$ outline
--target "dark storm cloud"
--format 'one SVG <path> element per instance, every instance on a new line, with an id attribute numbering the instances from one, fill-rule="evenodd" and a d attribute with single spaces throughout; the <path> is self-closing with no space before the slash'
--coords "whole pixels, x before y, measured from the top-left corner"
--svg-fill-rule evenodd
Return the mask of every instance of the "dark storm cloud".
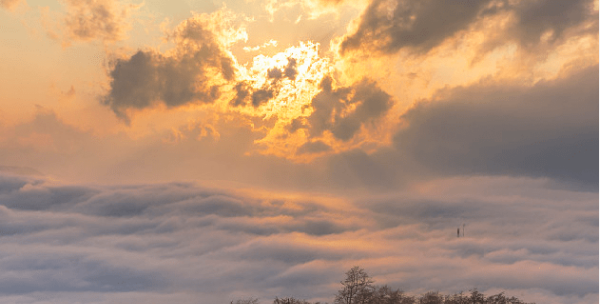
<path id="1" fill-rule="evenodd" d="M 361 49 L 389 54 L 394 53 L 404 48 L 409 48 L 418 53 L 425 53 L 459 32 L 468 29 L 471 24 L 481 19 L 503 13 L 510 12 L 514 14 L 514 19 L 507 28 L 507 32 L 502 34 L 502 41 L 516 41 L 525 47 L 539 43 L 541 36 L 549 31 L 553 32 L 552 41 L 561 38 L 566 29 L 590 22 L 597 22 L 597 14 L 592 13 L 593 1 L 587 0 L 566 1 L 558 0 L 520 1 L 513 2 L 505 1 L 438 1 L 374 0 L 369 5 L 361 17 L 358 29 L 343 40 L 341 46 L 342 53 L 352 50 Z"/>
<path id="2" fill-rule="evenodd" d="M 547 177 L 587 184 L 591 186 L 598 184 L 598 66 L 593 66 L 566 79 L 541 82 L 530 88 L 515 86 L 476 85 L 472 87 L 450 90 L 440 101 L 420 102 L 402 117 L 408 126 L 396 134 L 394 141 L 397 150 L 432 170 L 447 174 L 499 174 Z"/>
<path id="3" fill-rule="evenodd" d="M 234 70 L 231 58 L 225 55 L 216 41 L 214 35 L 203 27 L 199 21 L 191 19 L 181 24 L 176 31 L 173 38 L 178 45 L 177 56 L 167 56 L 154 51 L 139 51 L 129 58 L 116 60 L 110 74 L 111 81 L 109 94 L 104 98 L 103 103 L 111 107 L 114 112 L 121 117 L 127 119 L 124 110 L 129 109 L 142 109 L 162 103 L 169 107 L 175 107 L 194 102 L 210 103 L 219 97 L 219 87 L 212 78 L 218 77 L 227 81 L 233 80 Z M 217 69 L 218 73 L 214 74 L 211 70 Z"/>
<path id="4" fill-rule="evenodd" d="M 375 82 L 365 79 L 349 87 L 333 88 L 331 77 L 325 77 L 320 84 L 322 91 L 315 96 L 311 103 L 314 111 L 307 119 L 309 126 L 310 135 L 314 137 L 319 136 L 325 131 L 329 131 L 338 139 L 345 141 L 350 140 L 363 125 L 373 121 L 387 112 L 391 106 L 391 96 L 379 88 Z"/>

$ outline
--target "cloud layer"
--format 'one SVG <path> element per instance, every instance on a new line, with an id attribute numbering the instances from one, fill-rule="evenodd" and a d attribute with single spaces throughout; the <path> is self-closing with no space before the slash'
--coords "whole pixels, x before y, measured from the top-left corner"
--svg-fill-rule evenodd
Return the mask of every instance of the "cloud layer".
<path id="1" fill-rule="evenodd" d="M 351 200 L 331 197 L 307 199 L 240 194 L 182 183 L 118 186 L 61 185 L 45 179 L 2 174 L 0 178 L 0 240 L 3 250 L 0 266 L 0 302 L 36 303 L 48 299 L 55 303 L 71 303 L 76 300 L 92 303 L 113 303 L 117 301 L 198 303 L 225 303 L 232 299 L 254 296 L 268 303 L 276 296 L 290 296 L 331 301 L 345 270 L 356 264 L 366 268 L 379 284 L 387 283 L 413 293 L 435 290 L 454 292 L 476 288 L 483 292 L 501 290 L 527 300 L 542 303 L 593 303 L 597 298 L 598 215 L 596 194 L 556 189 L 545 180 L 498 178 L 451 179 L 425 183 L 414 189 L 391 195 L 363 197 Z M 466 223 L 465 238 L 456 238 L 456 227 Z"/>
<path id="2" fill-rule="evenodd" d="M 402 116 L 407 126 L 395 135 L 395 143 L 398 149 L 432 170 L 454 174 L 498 174 L 544 176 L 583 183 L 596 187 L 598 183 L 598 116 L 598 67 L 594 66 L 562 80 L 541 82 L 530 88 L 515 86 L 478 85 L 441 92 L 438 100 L 418 103 Z"/>
<path id="3" fill-rule="evenodd" d="M 338 152 L 332 142 L 321 140 L 324 133 L 334 137 L 334 144 L 357 134 L 361 128 L 367 128 L 389 105 L 389 96 L 368 80 L 351 87 L 340 87 L 318 93 L 312 104 L 318 109 L 302 119 L 283 125 L 283 134 L 309 134 L 294 150 L 297 155 L 320 155 L 311 163 L 294 163 L 269 155 L 247 155 L 264 135 L 247 126 L 254 123 L 254 129 L 272 127 L 262 119 L 239 121 L 239 116 L 232 115 L 195 121 L 174 133 L 165 132 L 135 141 L 119 134 L 101 138 L 65 123 L 54 112 L 41 109 L 33 121 L 2 130 L 7 135 L 0 139 L 0 154 L 7 164 L 32 167 L 42 172 L 59 172 L 74 179 L 113 181 L 162 181 L 173 179 L 213 179 L 240 182 L 273 189 L 339 191 L 350 189 L 377 190 L 392 190 L 415 181 L 452 176 L 503 175 L 550 178 L 582 189 L 597 190 L 597 128 L 598 120 L 597 65 L 551 81 L 542 81 L 533 86 L 489 81 L 464 87 L 440 91 L 433 99 L 420 101 L 401 116 L 401 124 L 390 146 L 368 153 L 358 148 Z M 290 143 L 289 137 L 278 138 L 283 149 Z M 123 154 L 134 155 L 125 161 L 115 156 Z"/>

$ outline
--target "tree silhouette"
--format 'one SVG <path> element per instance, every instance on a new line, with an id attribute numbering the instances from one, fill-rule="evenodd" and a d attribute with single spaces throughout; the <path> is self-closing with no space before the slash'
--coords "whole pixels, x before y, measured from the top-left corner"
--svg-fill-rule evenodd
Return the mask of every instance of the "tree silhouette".
<path id="1" fill-rule="evenodd" d="M 312 304 L 304 300 L 296 299 L 292 297 L 280 298 L 276 297 L 274 301 L 273 300 L 273 304 Z"/>
<path id="2" fill-rule="evenodd" d="M 414 304 L 414 298 L 406 295 L 398 289 L 394 290 L 386 285 L 376 288 L 374 295 L 369 304 Z"/>
<path id="3" fill-rule="evenodd" d="M 494 295 L 488 297 L 474 289 L 469 293 L 465 293 L 461 292 L 453 295 L 445 295 L 438 292 L 428 292 L 419 296 L 408 296 L 398 289 L 392 289 L 386 285 L 379 287 L 373 286 L 374 280 L 361 268 L 356 266 L 346 272 L 346 279 L 340 282 L 342 286 L 335 298 L 334 304 L 536 304 L 534 303 L 526 303 L 514 297 L 507 297 L 502 293 Z M 296 299 L 292 297 L 280 298 L 276 297 L 272 304 L 320 304 L 319 302 L 313 303 L 303 300 Z M 252 298 L 234 301 L 229 304 L 259 304 L 258 299 Z"/>
<path id="4" fill-rule="evenodd" d="M 443 304 L 445 301 L 444 296 L 440 294 L 437 292 L 428 292 L 419 298 L 418 304 Z"/>
<path id="5" fill-rule="evenodd" d="M 340 290 L 339 290 L 334 302 L 336 304 L 368 304 L 374 295 L 373 281 L 363 269 L 356 266 L 346 272 L 346 279 L 340 282 L 344 287 Z"/>

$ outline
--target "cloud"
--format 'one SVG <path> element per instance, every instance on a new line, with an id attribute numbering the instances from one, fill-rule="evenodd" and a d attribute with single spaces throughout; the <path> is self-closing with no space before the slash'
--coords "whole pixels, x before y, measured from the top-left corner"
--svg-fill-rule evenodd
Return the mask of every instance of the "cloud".
<path id="1" fill-rule="evenodd" d="M 230 101 L 231 105 L 236 106 L 244 105 L 246 101 L 245 101 L 248 96 L 249 96 L 251 88 L 245 83 L 244 82 L 240 82 L 235 85 L 234 89 L 236 93 L 235 98 Z"/>
<path id="2" fill-rule="evenodd" d="M 355 49 L 364 48 L 385 53 L 394 53 L 404 47 L 411 47 L 425 52 L 434 47 L 458 31 L 466 29 L 473 20 L 477 17 L 480 10 L 485 7 L 491 1 L 462 1 L 456 2 L 440 1 L 404 1 L 400 0 L 394 1 L 374 0 L 369 5 L 361 17 L 359 26 L 356 32 L 344 38 L 340 48 L 342 52 Z"/>
<path id="3" fill-rule="evenodd" d="M 9 136 L 6 136 L 0 143 L 4 147 L 3 152 L 3 156 L 7 164 L 14 163 L 18 163 L 14 157 L 33 156 L 42 151 L 53 153 L 60 151 L 70 154 L 81 150 L 88 138 L 86 133 L 70 125 L 66 124 L 57 116 L 55 112 L 49 109 L 37 106 L 34 118 L 30 122 L 17 125 L 5 130 Z M 9 150 L 17 150 L 15 155 L 10 155 Z"/>
<path id="4" fill-rule="evenodd" d="M 3 244 L 3 257 L 0 261 L 1 303 L 19 298 L 24 303 L 34 303 L 38 297 L 64 302 L 85 298 L 91 303 L 105 303 L 134 298 L 137 302 L 168 301 L 192 303 L 199 298 L 222 302 L 250 296 L 259 297 L 265 304 L 274 298 L 289 295 L 330 302 L 344 273 L 352 265 L 362 265 L 378 283 L 399 287 L 412 294 L 432 290 L 452 293 L 477 287 L 481 292 L 501 290 L 529 301 L 548 299 L 556 303 L 587 303 L 597 295 L 598 247 L 597 194 L 557 189 L 545 180 L 482 177 L 435 180 L 399 193 L 336 199 L 339 203 L 331 204 L 332 197 L 311 199 L 265 198 L 261 195 L 237 194 L 187 183 L 135 184 L 116 186 L 64 184 L 42 178 L 1 174 L 0 179 L 0 238 Z M 466 226 L 465 238 L 456 238 L 455 231 L 464 222 Z"/>
<path id="5" fill-rule="evenodd" d="M 562 186 L 588 191 L 597 191 L 598 117 L 598 85 L 597 64 L 574 73 L 565 75 L 553 80 L 541 81 L 534 85 L 496 81 L 484 81 L 468 86 L 437 91 L 430 100 L 420 100 L 401 116 L 398 130 L 393 137 L 393 144 L 370 153 L 360 149 L 353 149 L 330 155 L 307 167 L 312 169 L 309 180 L 319 180 L 325 189 L 354 189 L 361 188 L 379 191 L 389 191 L 417 181 L 446 176 L 471 176 L 475 175 L 520 176 L 551 178 Z M 289 126 L 290 132 L 307 128 L 306 122 L 295 121 Z"/>
<path id="6" fill-rule="evenodd" d="M 312 100 L 311 105 L 314 111 L 306 120 L 308 124 L 308 128 L 312 137 L 318 137 L 326 131 L 330 131 L 336 139 L 347 141 L 351 139 L 360 129 L 363 125 L 373 121 L 385 114 L 392 104 L 392 97 L 379 88 L 376 83 L 368 79 L 365 79 L 349 87 L 333 88 L 333 80 L 329 77 L 325 77 L 320 84 L 321 91 Z"/>
<path id="7" fill-rule="evenodd" d="M 308 142 L 301 146 L 297 151 L 298 154 L 327 152 L 331 150 L 331 147 L 325 143 L 321 141 L 316 141 L 312 142 Z"/>
<path id="8" fill-rule="evenodd" d="M 269 69 L 267 74 L 269 78 L 273 78 L 273 79 L 277 80 L 285 76 L 286 77 L 291 80 L 294 81 L 298 72 L 296 67 L 297 63 L 296 59 L 292 57 L 290 57 L 286 66 L 282 70 L 278 68 Z"/>
<path id="9" fill-rule="evenodd" d="M 42 10 L 42 22 L 49 36 L 62 41 L 64 45 L 69 45 L 74 42 L 98 40 L 105 42 L 113 42 L 122 40 L 126 38 L 126 33 L 131 27 L 130 15 L 141 6 L 132 4 L 126 5 L 114 0 L 67 0 L 62 2 L 65 10 L 64 15 L 55 14 L 51 17 L 48 10 Z"/>
<path id="10" fill-rule="evenodd" d="M 109 92 L 102 102 L 110 107 L 119 117 L 127 119 L 126 110 L 131 109 L 142 109 L 154 106 L 161 103 L 170 108 L 192 103 L 211 103 L 220 96 L 220 86 L 229 81 L 233 80 L 234 74 L 233 60 L 224 51 L 211 30 L 205 16 L 196 16 L 181 23 L 174 32 L 172 39 L 177 45 L 172 57 L 152 50 L 140 50 L 129 58 L 116 60 L 110 73 L 111 83 Z"/>
<path id="11" fill-rule="evenodd" d="M 21 0 L 0 0 L 0 7 L 1 7 L 8 10 L 12 10 L 17 7 Z"/>
<path id="12" fill-rule="evenodd" d="M 142 109 L 154 106 L 158 103 L 163 103 L 169 107 L 174 107 L 194 102 L 212 103 L 218 96 L 218 87 L 207 85 L 208 77 L 204 73 L 211 63 L 199 53 L 175 59 L 163 56 L 162 54 L 151 51 L 139 51 L 128 59 L 118 60 L 110 74 L 112 79 L 110 91 L 103 103 L 111 107 L 118 116 L 125 118 L 125 110 L 130 108 Z"/>
<path id="13" fill-rule="evenodd" d="M 570 28 L 590 22 L 597 24 L 598 14 L 593 12 L 593 1 L 587 0 L 578 0 L 566 2 L 554 0 L 547 0 L 545 1 L 520 1 L 515 7 L 516 22 L 509 30 L 509 35 L 516 38 L 521 44 L 525 46 L 538 43 L 541 37 L 546 33 L 550 33 L 550 40 L 556 40 L 562 38 L 567 30 Z"/>
<path id="14" fill-rule="evenodd" d="M 252 91 L 251 102 L 254 107 L 258 107 L 262 104 L 267 102 L 275 96 L 275 89 L 270 88 L 266 88 L 264 89 L 260 89 L 253 92 Z"/>
<path id="15" fill-rule="evenodd" d="M 25 175 L 43 175 L 42 173 L 32 168 L 27 167 L 13 166 L 0 166 L 0 172 L 12 174 Z"/>
<path id="16" fill-rule="evenodd" d="M 377 111 L 362 110 L 358 92 L 362 90 L 368 96 L 380 97 L 375 104 L 385 105 L 385 95 L 365 81 L 361 90 L 358 85 L 322 90 L 313 101 L 314 112 L 307 112 L 306 118 L 291 121 L 282 127 L 283 132 L 307 136 L 290 152 L 300 156 L 320 156 L 311 162 L 297 163 L 272 155 L 248 154 L 263 135 L 256 133 L 247 125 L 251 123 L 257 128 L 270 128 L 263 119 L 240 121 L 236 115 L 223 116 L 213 121 L 196 121 L 182 127 L 179 141 L 168 144 L 162 142 L 166 132 L 155 134 L 133 142 L 121 134 L 99 137 L 64 123 L 53 113 L 42 112 L 31 122 L 4 129 L 5 138 L 1 141 L 0 158 L 8 165 L 31 167 L 43 172 L 76 179 L 110 181 L 161 181 L 189 179 L 222 180 L 245 183 L 279 190 L 339 192 L 354 189 L 388 191 L 419 181 L 440 177 L 481 175 L 542 177 L 583 190 L 594 190 L 597 178 L 596 164 L 597 144 L 597 65 L 576 73 L 533 85 L 487 81 L 464 87 L 439 91 L 431 99 L 419 102 L 401 116 L 401 122 L 390 146 L 367 152 L 359 148 L 340 151 L 337 144 L 345 142 L 331 131 L 344 127 L 339 121 L 350 118 L 360 122 L 360 129 L 379 119 L 374 114 L 386 107 L 376 107 Z M 201 138 L 207 123 L 219 132 L 218 141 L 206 136 Z M 356 108 L 351 108 L 351 100 L 358 100 Z M 116 155 L 130 155 L 124 159 Z M 357 141 L 362 137 L 354 133 Z"/>
<path id="17" fill-rule="evenodd" d="M 372 0 L 360 18 L 357 29 L 343 38 L 340 47 L 342 53 L 354 50 L 364 50 L 377 52 L 381 54 L 393 54 L 405 48 L 419 54 L 426 53 L 457 33 L 467 30 L 474 24 L 502 14 L 509 15 L 508 24 L 500 34 L 494 33 L 490 36 L 499 37 L 493 44 L 504 44 L 508 42 L 516 42 L 523 46 L 538 45 L 544 34 L 551 33 L 551 40 L 557 40 L 563 37 L 566 30 L 591 22 L 597 23 L 597 13 L 592 12 L 593 1 L 581 0 L 565 2 L 558 0 L 526 1 L 462 1 L 456 2 L 438 1 Z"/>
<path id="18" fill-rule="evenodd" d="M 407 126 L 396 134 L 394 141 L 397 149 L 432 170 L 452 174 L 486 174 L 541 176 L 598 186 L 598 157 L 598 118 L 595 114 L 598 110 L 598 66 L 594 66 L 563 79 L 540 82 L 530 88 L 513 85 L 498 86 L 481 84 L 465 88 L 458 88 L 440 94 L 439 100 L 419 103 L 402 116 Z"/>
<path id="19" fill-rule="evenodd" d="M 290 152 L 302 156 L 320 156 L 312 162 L 296 163 L 271 155 L 248 155 L 262 134 L 256 134 L 235 116 L 223 116 L 210 127 L 219 131 L 219 140 L 198 139 L 204 127 L 194 123 L 181 129 L 181 140 L 166 145 L 160 140 L 167 134 L 161 133 L 135 142 L 117 135 L 100 138 L 67 125 L 54 115 L 42 111 L 32 122 L 5 129 L 0 151 L 4 164 L 35 168 L 44 173 L 50 172 L 75 179 L 111 181 L 161 181 L 191 179 L 224 180 L 252 184 L 274 189 L 303 190 L 333 192 L 355 189 L 389 191 L 416 181 L 442 177 L 483 175 L 545 177 L 574 188 L 594 190 L 597 178 L 596 164 L 597 144 L 597 65 L 579 72 L 549 81 L 543 81 L 533 86 L 502 82 L 483 82 L 464 87 L 439 91 L 431 100 L 423 100 L 402 115 L 400 125 L 391 145 L 369 152 L 356 148 L 341 152 L 336 145 L 344 140 L 334 136 L 333 129 L 345 127 L 339 121 L 351 118 L 367 126 L 385 106 L 371 112 L 362 109 L 358 92 L 362 90 L 367 96 L 379 96 L 376 105 L 385 105 L 385 95 L 365 81 L 361 90 L 359 85 L 322 90 L 313 101 L 314 112 L 283 126 L 283 132 L 309 135 Z M 97 157 L 100 155 L 120 155 L 124 154 L 130 158 Z M 261 119 L 246 122 L 260 126 Z M 351 100 L 358 100 L 353 110 Z"/>
<path id="20" fill-rule="evenodd" d="M 287 82 L 282 84 L 282 80 L 285 78 L 290 81 L 294 82 L 298 73 L 297 68 L 298 59 L 290 56 L 286 58 L 287 64 L 282 67 L 277 66 L 267 69 L 265 76 L 267 81 L 257 88 L 251 85 L 254 82 L 258 81 L 254 79 L 238 82 L 234 87 L 236 94 L 234 98 L 230 102 L 231 105 L 236 106 L 242 106 L 248 104 L 248 102 L 255 108 L 256 108 L 270 101 L 277 97 L 284 86 L 291 85 Z"/>

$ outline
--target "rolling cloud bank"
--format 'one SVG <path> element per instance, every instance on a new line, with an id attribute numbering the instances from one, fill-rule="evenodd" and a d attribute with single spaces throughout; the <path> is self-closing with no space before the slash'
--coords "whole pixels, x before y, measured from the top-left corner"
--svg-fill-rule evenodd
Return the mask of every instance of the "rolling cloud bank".
<path id="1" fill-rule="evenodd" d="M 390 284 L 413 294 L 434 290 L 451 293 L 476 288 L 483 293 L 505 291 L 526 301 L 541 303 L 596 303 L 598 295 L 598 221 L 597 194 L 564 189 L 545 179 L 482 177 L 445 179 L 420 184 L 412 189 L 393 194 L 354 198 L 298 198 L 274 197 L 212 189 L 188 183 L 148 184 L 109 186 L 63 184 L 43 178 L 2 174 L 0 181 L 0 290 L 2 303 L 51 303 L 79 301 L 89 303 L 141 302 L 148 303 L 227 303 L 231 300 L 253 296 L 268 304 L 276 295 L 331 302 L 345 271 L 354 265 L 362 265 L 374 278 L 377 284 Z M 466 236 L 456 238 L 456 228 L 464 223 Z"/>

